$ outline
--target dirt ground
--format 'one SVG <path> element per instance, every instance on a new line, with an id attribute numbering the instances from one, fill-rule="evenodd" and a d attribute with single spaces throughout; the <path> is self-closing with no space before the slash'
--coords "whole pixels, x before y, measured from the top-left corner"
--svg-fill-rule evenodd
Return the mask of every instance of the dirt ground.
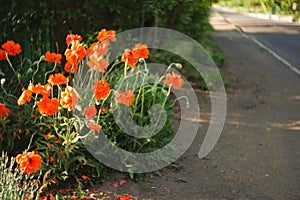
<path id="1" fill-rule="evenodd" d="M 193 144 L 183 156 L 172 165 L 150 175 L 146 180 L 137 182 L 129 179 L 127 175 L 115 173 L 101 185 L 96 188 L 104 192 L 122 195 L 129 195 L 138 199 L 147 199 L 160 200 L 167 199 L 178 200 L 225 199 L 300 199 L 300 81 L 299 77 L 291 72 L 281 63 L 275 59 L 267 52 L 255 45 L 252 41 L 245 38 L 235 30 L 233 26 L 227 23 L 219 16 L 215 16 L 211 20 L 215 30 L 214 39 L 220 46 L 222 53 L 227 57 L 222 70 L 230 82 L 226 88 L 227 96 L 227 118 L 222 134 L 216 146 L 206 159 L 199 159 L 197 155 L 210 119 L 210 102 L 208 92 L 198 91 L 201 110 L 201 124 L 199 133 Z M 111 184 L 122 179 L 128 180 L 125 184 L 118 187 L 112 187 Z"/>

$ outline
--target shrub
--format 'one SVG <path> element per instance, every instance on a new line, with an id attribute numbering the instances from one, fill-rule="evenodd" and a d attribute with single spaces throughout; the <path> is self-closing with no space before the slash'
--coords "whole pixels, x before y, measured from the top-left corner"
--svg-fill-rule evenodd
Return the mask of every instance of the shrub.
<path id="1" fill-rule="evenodd" d="M 66 38 L 67 49 L 64 54 L 65 58 L 65 64 L 60 53 L 47 52 L 37 61 L 32 64 L 33 72 L 29 82 L 25 83 L 24 79 L 20 76 L 21 68 L 14 67 L 9 58 L 21 53 L 20 45 L 11 41 L 11 50 L 2 45 L 2 60 L 6 60 L 18 81 L 19 85 L 23 87 L 18 99 L 8 92 L 2 83 L 2 92 L 10 98 L 5 98 L 5 103 L 11 107 L 12 111 L 6 108 L 6 113 L 1 120 L 2 146 L 3 150 L 8 145 L 10 153 L 21 153 L 24 149 L 36 151 L 42 156 L 43 162 L 41 169 L 43 176 L 43 187 L 56 182 L 60 179 L 65 180 L 71 176 L 78 180 L 86 180 L 90 177 L 101 177 L 104 166 L 88 153 L 83 141 L 90 138 L 94 141 L 98 140 L 101 132 L 115 145 L 123 149 L 134 152 L 148 152 L 153 151 L 167 144 L 172 139 L 173 135 L 170 123 L 174 101 L 171 97 L 171 88 L 180 89 L 184 83 L 180 75 L 171 69 L 175 65 L 171 64 L 165 72 L 159 75 L 151 75 L 145 61 L 150 53 L 146 45 L 137 43 L 132 49 L 127 49 L 110 64 L 108 63 L 110 43 L 116 40 L 115 31 L 109 31 L 102 29 L 97 36 L 97 41 L 90 44 L 88 48 L 81 42 L 82 36 L 75 34 L 69 34 Z M 138 138 L 128 135 L 128 131 L 136 135 L 145 133 L 145 136 Z M 131 130 L 129 124 L 137 124 L 136 129 Z M 45 71 L 41 66 L 50 66 L 51 70 Z M 17 142 L 23 143 L 23 146 L 16 146 Z M 59 72 L 60 68 L 64 68 L 64 72 Z"/>

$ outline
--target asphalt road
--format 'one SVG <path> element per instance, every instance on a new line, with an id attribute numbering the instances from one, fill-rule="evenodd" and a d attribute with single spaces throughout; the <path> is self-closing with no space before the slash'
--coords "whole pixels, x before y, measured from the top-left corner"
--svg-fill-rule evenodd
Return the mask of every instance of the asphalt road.
<path id="1" fill-rule="evenodd" d="M 299 59 L 296 55 L 300 50 L 298 46 L 291 41 L 289 32 L 299 30 L 298 26 L 290 25 L 284 25 L 274 22 L 251 18 L 243 15 L 219 11 L 219 14 L 212 15 L 211 22 L 215 30 L 214 39 L 219 45 L 220 49 L 225 57 L 225 62 L 221 69 L 230 81 L 226 88 L 228 101 L 226 122 L 220 139 L 217 144 L 214 152 L 209 155 L 223 173 L 218 174 L 219 179 L 214 182 L 215 192 L 208 192 L 208 199 L 283 199 L 300 199 L 300 114 L 300 77 L 280 61 L 274 58 L 271 54 L 255 44 L 251 39 L 236 31 L 237 26 L 241 27 L 246 34 L 254 37 L 264 43 L 270 42 L 274 51 L 282 51 L 281 56 L 286 55 L 285 49 L 296 54 L 291 57 L 299 68 Z M 282 41 L 277 41 L 272 34 L 280 37 Z M 296 48 L 295 53 L 291 48 Z M 298 35 L 298 45 L 300 39 Z"/>
<path id="2" fill-rule="evenodd" d="M 215 8 L 216 11 L 224 17 L 224 19 L 239 28 L 248 35 L 253 37 L 274 51 L 283 58 L 287 61 L 293 66 L 300 70 L 300 24 L 296 24 L 280 22 L 275 21 L 256 18 L 244 15 L 244 14 L 230 12 L 222 10 Z"/>

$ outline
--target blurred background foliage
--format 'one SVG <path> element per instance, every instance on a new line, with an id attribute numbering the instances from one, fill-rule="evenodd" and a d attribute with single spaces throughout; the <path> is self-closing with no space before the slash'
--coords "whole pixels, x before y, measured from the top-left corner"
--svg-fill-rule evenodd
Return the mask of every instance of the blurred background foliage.
<path id="1" fill-rule="evenodd" d="M 264 7 L 266 8 L 268 13 L 271 14 L 281 14 L 283 15 L 288 14 L 297 15 L 299 11 L 300 7 L 299 8 L 300 0 L 220 0 L 219 3 L 226 6 L 231 7 L 243 7 L 248 9 L 248 11 L 253 12 L 265 12 Z M 292 9 L 293 2 L 298 4 L 298 8 L 295 10 Z"/>
<path id="2" fill-rule="evenodd" d="M 24 56 L 31 59 L 35 59 L 49 50 L 63 52 L 65 48 L 65 37 L 69 32 L 81 34 L 85 40 L 93 38 L 96 33 L 102 28 L 113 29 L 119 32 L 133 28 L 149 26 L 156 26 L 174 29 L 186 34 L 200 42 L 203 42 L 212 29 L 208 21 L 211 6 L 214 0 L 203 0 L 199 1 L 189 0 L 149 0 L 145 1 L 137 0 L 101 0 L 44 0 L 40 1 L 24 0 L 1 0 L 0 13 L 0 23 L 1 30 L 0 41 L 4 42 L 10 38 L 21 44 Z"/>
<path id="3" fill-rule="evenodd" d="M 189 36 L 199 42 L 213 59 L 219 67 L 225 59 L 219 51 L 217 46 L 210 38 L 213 29 L 209 23 L 209 16 L 211 12 L 211 6 L 218 0 L 203 0 L 199 1 L 189 0 L 113 0 L 44 0 L 40 1 L 24 0 L 0 0 L 0 25 L 1 31 L 0 38 L 0 42 L 3 43 L 9 39 L 21 44 L 23 58 L 17 58 L 12 60 L 14 66 L 20 66 L 22 63 L 22 69 L 17 69 L 21 78 L 24 79 L 25 85 L 28 83 L 36 66 L 32 65 L 31 61 L 37 60 L 48 51 L 64 53 L 66 47 L 65 40 L 66 35 L 70 33 L 74 33 L 82 35 L 84 41 L 90 42 L 95 38 L 98 32 L 103 28 L 115 30 L 119 32 L 135 28 L 157 26 L 176 30 Z M 13 76 L 10 68 L 5 65 L 7 64 L 2 61 L 0 69 L 0 78 Z M 172 56 L 159 55 L 150 61 L 170 63 L 175 61 Z M 18 96 L 22 88 L 14 83 L 14 80 L 9 80 L 6 85 L 15 85 L 14 88 Z M 184 70 L 188 70 L 192 68 L 185 60 L 176 60 L 186 66 Z M 44 72 L 49 71 L 48 66 L 41 66 Z M 202 81 L 201 77 L 197 75 L 196 80 Z M 64 61 L 60 67 L 63 72 Z"/>

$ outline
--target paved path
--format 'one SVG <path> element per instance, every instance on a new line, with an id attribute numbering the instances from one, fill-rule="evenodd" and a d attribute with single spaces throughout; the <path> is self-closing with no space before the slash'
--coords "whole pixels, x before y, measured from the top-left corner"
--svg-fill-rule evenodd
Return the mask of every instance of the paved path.
<path id="1" fill-rule="evenodd" d="M 230 12 L 216 8 L 215 8 L 225 19 L 227 21 L 239 28 L 244 32 L 249 35 L 255 38 L 270 48 L 274 51 L 279 55 L 288 61 L 292 66 L 296 67 L 300 72 L 300 23 L 295 24 L 273 21 L 255 18 L 238 13 Z"/>
<path id="2" fill-rule="evenodd" d="M 267 42 L 277 41 L 274 45 L 276 51 L 285 52 L 286 48 L 286 43 L 290 43 L 295 49 L 288 49 L 289 52 L 298 51 L 298 56 L 300 51 L 300 45 L 294 45 L 291 39 L 295 38 L 300 41 L 299 36 L 288 32 L 299 31 L 299 27 L 288 27 L 284 29 L 284 25 L 274 26 L 263 21 L 256 21 L 247 17 L 232 13 L 220 12 L 221 15 L 215 15 L 210 19 L 216 31 L 214 37 L 226 58 L 224 69 L 226 75 L 232 80 L 227 89 L 228 97 L 228 103 L 227 122 L 215 152 L 211 154 L 213 161 L 224 171 L 217 183 L 215 193 L 211 193 L 211 197 L 231 199 L 300 199 L 300 77 L 291 71 L 267 52 L 259 47 L 250 39 L 245 38 L 240 32 L 236 31 L 236 24 L 242 27 L 244 31 Z M 286 59 L 291 58 L 291 62 L 299 67 L 299 57 L 294 54 Z M 227 188 L 228 193 L 224 194 L 221 185 Z M 230 25 L 229 21 L 235 23 Z"/>

